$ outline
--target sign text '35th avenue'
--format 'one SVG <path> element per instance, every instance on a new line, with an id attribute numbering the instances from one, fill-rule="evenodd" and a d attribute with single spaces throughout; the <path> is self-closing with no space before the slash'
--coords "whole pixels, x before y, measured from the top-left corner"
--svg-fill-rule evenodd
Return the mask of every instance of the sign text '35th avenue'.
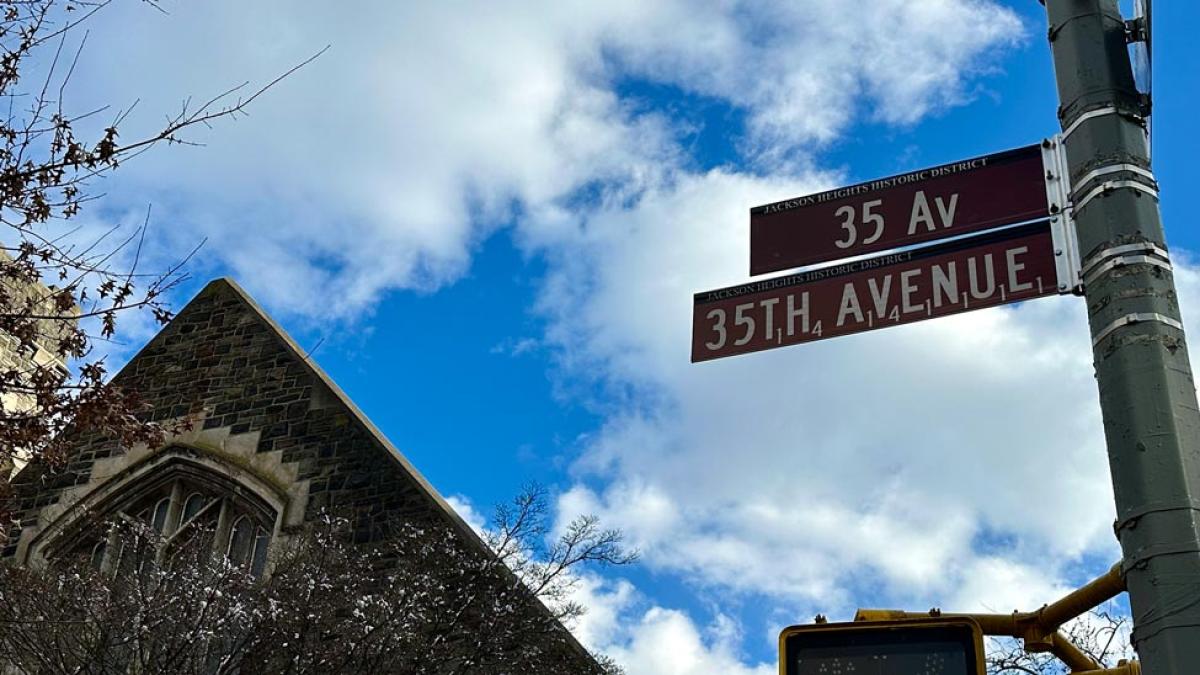
<path id="1" fill-rule="evenodd" d="M 916 250 L 851 261 L 829 267 L 694 295 L 692 362 L 696 362 L 828 338 L 1059 293 L 1054 250 L 1048 221 L 1042 221 Z"/>

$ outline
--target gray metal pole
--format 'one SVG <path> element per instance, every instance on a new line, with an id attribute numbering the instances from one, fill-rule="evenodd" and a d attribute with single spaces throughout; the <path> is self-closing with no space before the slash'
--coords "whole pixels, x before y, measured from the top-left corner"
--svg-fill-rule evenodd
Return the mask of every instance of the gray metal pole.
<path id="1" fill-rule="evenodd" d="M 1200 418 L 1172 274 L 1165 255 L 1164 235 L 1150 168 L 1141 102 L 1135 87 L 1125 37 L 1125 25 L 1116 0 L 1047 0 L 1051 44 L 1061 105 L 1059 110 L 1068 158 L 1099 392 L 1118 517 L 1116 529 L 1124 554 L 1123 566 L 1134 618 L 1134 642 L 1147 675 L 1195 675 L 1200 672 Z"/>

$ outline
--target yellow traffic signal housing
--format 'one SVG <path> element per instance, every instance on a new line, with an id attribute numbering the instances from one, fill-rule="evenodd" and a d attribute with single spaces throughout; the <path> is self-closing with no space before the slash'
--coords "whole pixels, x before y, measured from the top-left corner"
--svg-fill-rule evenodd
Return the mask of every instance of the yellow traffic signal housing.
<path id="1" fill-rule="evenodd" d="M 841 623 L 822 623 L 789 627 L 782 631 L 779 640 L 779 675 L 986 675 L 981 627 L 973 619 L 958 617 L 929 617 L 931 618 Z"/>

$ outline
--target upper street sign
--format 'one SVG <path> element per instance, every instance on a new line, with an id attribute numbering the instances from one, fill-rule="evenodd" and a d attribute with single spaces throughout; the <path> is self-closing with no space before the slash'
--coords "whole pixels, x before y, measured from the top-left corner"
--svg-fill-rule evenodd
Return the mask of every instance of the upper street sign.
<path id="1" fill-rule="evenodd" d="M 697 362 L 849 334 L 1056 294 L 1069 288 L 1059 280 L 1056 251 L 1049 221 L 1039 221 L 923 248 L 842 263 L 832 266 L 694 295 L 692 362 Z"/>
<path id="2" fill-rule="evenodd" d="M 1043 148 L 1034 145 L 752 208 L 750 212 L 750 274 L 755 275 L 912 245 L 1050 216 L 1046 187 L 1048 167 L 1043 164 Z"/>

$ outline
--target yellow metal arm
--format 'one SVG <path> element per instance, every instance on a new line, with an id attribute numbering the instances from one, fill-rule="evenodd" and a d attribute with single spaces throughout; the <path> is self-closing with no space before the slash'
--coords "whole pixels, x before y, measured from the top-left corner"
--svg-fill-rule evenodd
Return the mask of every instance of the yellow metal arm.
<path id="1" fill-rule="evenodd" d="M 854 621 L 879 621 L 921 618 L 932 616 L 962 617 L 976 620 L 985 635 L 1017 637 L 1023 640 L 1027 652 L 1051 652 L 1078 675 L 1140 675 L 1140 666 L 1135 662 L 1123 664 L 1115 669 L 1102 669 L 1100 665 L 1073 645 L 1058 629 L 1063 624 L 1123 592 L 1125 585 L 1119 564 L 1114 566 L 1105 574 L 1060 599 L 1033 612 L 1015 612 L 1007 614 L 942 613 L 937 609 L 927 612 L 909 612 L 897 610 L 859 609 Z"/>

